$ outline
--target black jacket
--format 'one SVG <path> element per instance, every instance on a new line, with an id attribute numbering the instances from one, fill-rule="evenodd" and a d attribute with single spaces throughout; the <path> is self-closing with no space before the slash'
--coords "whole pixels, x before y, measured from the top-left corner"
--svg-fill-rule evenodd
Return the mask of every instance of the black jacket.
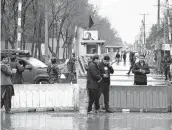
<path id="1" fill-rule="evenodd" d="M 93 62 L 92 62 L 90 63 L 89 64 L 87 74 L 87 88 L 93 89 L 97 89 L 99 86 L 98 80 L 99 82 L 101 79 L 101 74 L 97 64 Z"/>
<path id="2" fill-rule="evenodd" d="M 149 70 L 148 63 L 147 65 L 144 61 L 143 67 L 140 62 L 138 62 L 134 64 L 132 71 L 134 74 L 134 82 L 142 82 L 140 83 L 145 82 L 147 82 L 147 78 L 146 74 L 149 74 L 150 72 L 150 68 Z M 141 70 L 145 70 L 145 73 L 141 73 L 139 70 L 141 69 Z"/>
<path id="3" fill-rule="evenodd" d="M 100 72 L 102 77 L 102 82 L 105 82 L 110 84 L 110 74 L 113 74 L 114 73 L 114 69 L 113 68 L 108 66 L 109 65 L 106 65 L 102 62 L 100 62 L 99 65 Z M 104 67 L 107 67 L 108 69 L 108 77 L 105 78 L 104 76 L 103 78 L 103 74 L 105 74 L 105 71 Z"/>

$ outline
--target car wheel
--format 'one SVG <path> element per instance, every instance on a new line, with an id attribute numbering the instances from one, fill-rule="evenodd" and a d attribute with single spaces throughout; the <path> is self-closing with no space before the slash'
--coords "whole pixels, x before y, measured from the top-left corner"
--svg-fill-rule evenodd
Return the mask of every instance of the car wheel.
<path id="1" fill-rule="evenodd" d="M 45 80 L 40 80 L 35 83 L 37 84 L 49 84 L 49 81 Z"/>

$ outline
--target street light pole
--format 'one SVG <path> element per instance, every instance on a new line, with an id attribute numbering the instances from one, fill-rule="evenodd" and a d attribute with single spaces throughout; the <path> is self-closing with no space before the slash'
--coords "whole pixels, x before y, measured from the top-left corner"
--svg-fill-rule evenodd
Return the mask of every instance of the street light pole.
<path id="1" fill-rule="evenodd" d="M 17 33 L 17 42 L 16 49 L 18 50 L 22 49 L 20 48 L 21 44 L 21 30 L 22 32 L 21 25 L 21 18 L 22 4 L 22 0 L 18 0 L 18 26 L 17 30 L 18 28 Z"/>

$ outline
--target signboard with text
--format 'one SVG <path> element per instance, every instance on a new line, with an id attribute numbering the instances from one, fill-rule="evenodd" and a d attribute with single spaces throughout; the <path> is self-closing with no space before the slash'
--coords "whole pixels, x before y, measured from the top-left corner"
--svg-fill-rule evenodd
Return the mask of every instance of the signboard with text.
<path id="1" fill-rule="evenodd" d="M 170 44 L 162 44 L 162 50 L 170 50 Z"/>

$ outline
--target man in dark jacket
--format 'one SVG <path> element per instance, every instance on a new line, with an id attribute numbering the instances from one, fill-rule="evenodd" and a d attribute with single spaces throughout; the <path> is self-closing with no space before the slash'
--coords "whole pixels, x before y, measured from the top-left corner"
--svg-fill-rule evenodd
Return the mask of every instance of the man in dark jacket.
<path id="1" fill-rule="evenodd" d="M 126 62 L 126 52 L 125 51 L 123 55 L 124 65 Z"/>
<path id="2" fill-rule="evenodd" d="M 150 68 L 149 70 L 148 64 L 145 63 L 144 58 L 145 58 L 144 55 L 140 55 L 139 62 L 135 63 L 133 67 L 132 71 L 134 74 L 134 84 L 137 85 L 147 85 L 147 75 L 145 75 L 150 73 Z"/>
<path id="3" fill-rule="evenodd" d="M 88 114 L 91 113 L 92 113 L 92 106 L 94 102 L 95 104 L 95 108 L 97 113 L 100 108 L 99 101 L 99 84 L 102 79 L 100 71 L 98 67 L 99 60 L 99 56 L 98 55 L 94 55 L 92 59 L 92 61 L 89 65 L 87 73 L 87 83 L 88 95 L 89 99 L 88 104 L 88 111 L 87 109 Z"/>
<path id="4" fill-rule="evenodd" d="M 119 52 L 117 52 L 116 57 L 117 62 L 118 64 L 120 60 L 120 56 Z"/>
<path id="5" fill-rule="evenodd" d="M 12 56 L 11 57 L 11 61 L 10 65 L 11 69 L 16 69 L 17 70 L 15 74 L 12 75 L 12 82 L 15 84 L 22 84 L 24 81 L 23 75 L 22 74 L 25 68 L 23 67 L 25 66 L 23 66 L 16 61 L 16 56 L 14 55 Z"/>
<path id="6" fill-rule="evenodd" d="M 110 64 L 110 57 L 108 56 L 104 56 L 103 60 L 101 60 L 103 61 L 99 63 L 99 67 L 102 78 L 102 80 L 100 84 L 100 95 L 103 94 L 104 96 L 104 100 L 105 108 L 106 112 L 112 113 L 113 112 L 109 110 L 109 94 L 110 78 L 110 74 L 113 74 L 114 72 L 114 70 Z"/>

